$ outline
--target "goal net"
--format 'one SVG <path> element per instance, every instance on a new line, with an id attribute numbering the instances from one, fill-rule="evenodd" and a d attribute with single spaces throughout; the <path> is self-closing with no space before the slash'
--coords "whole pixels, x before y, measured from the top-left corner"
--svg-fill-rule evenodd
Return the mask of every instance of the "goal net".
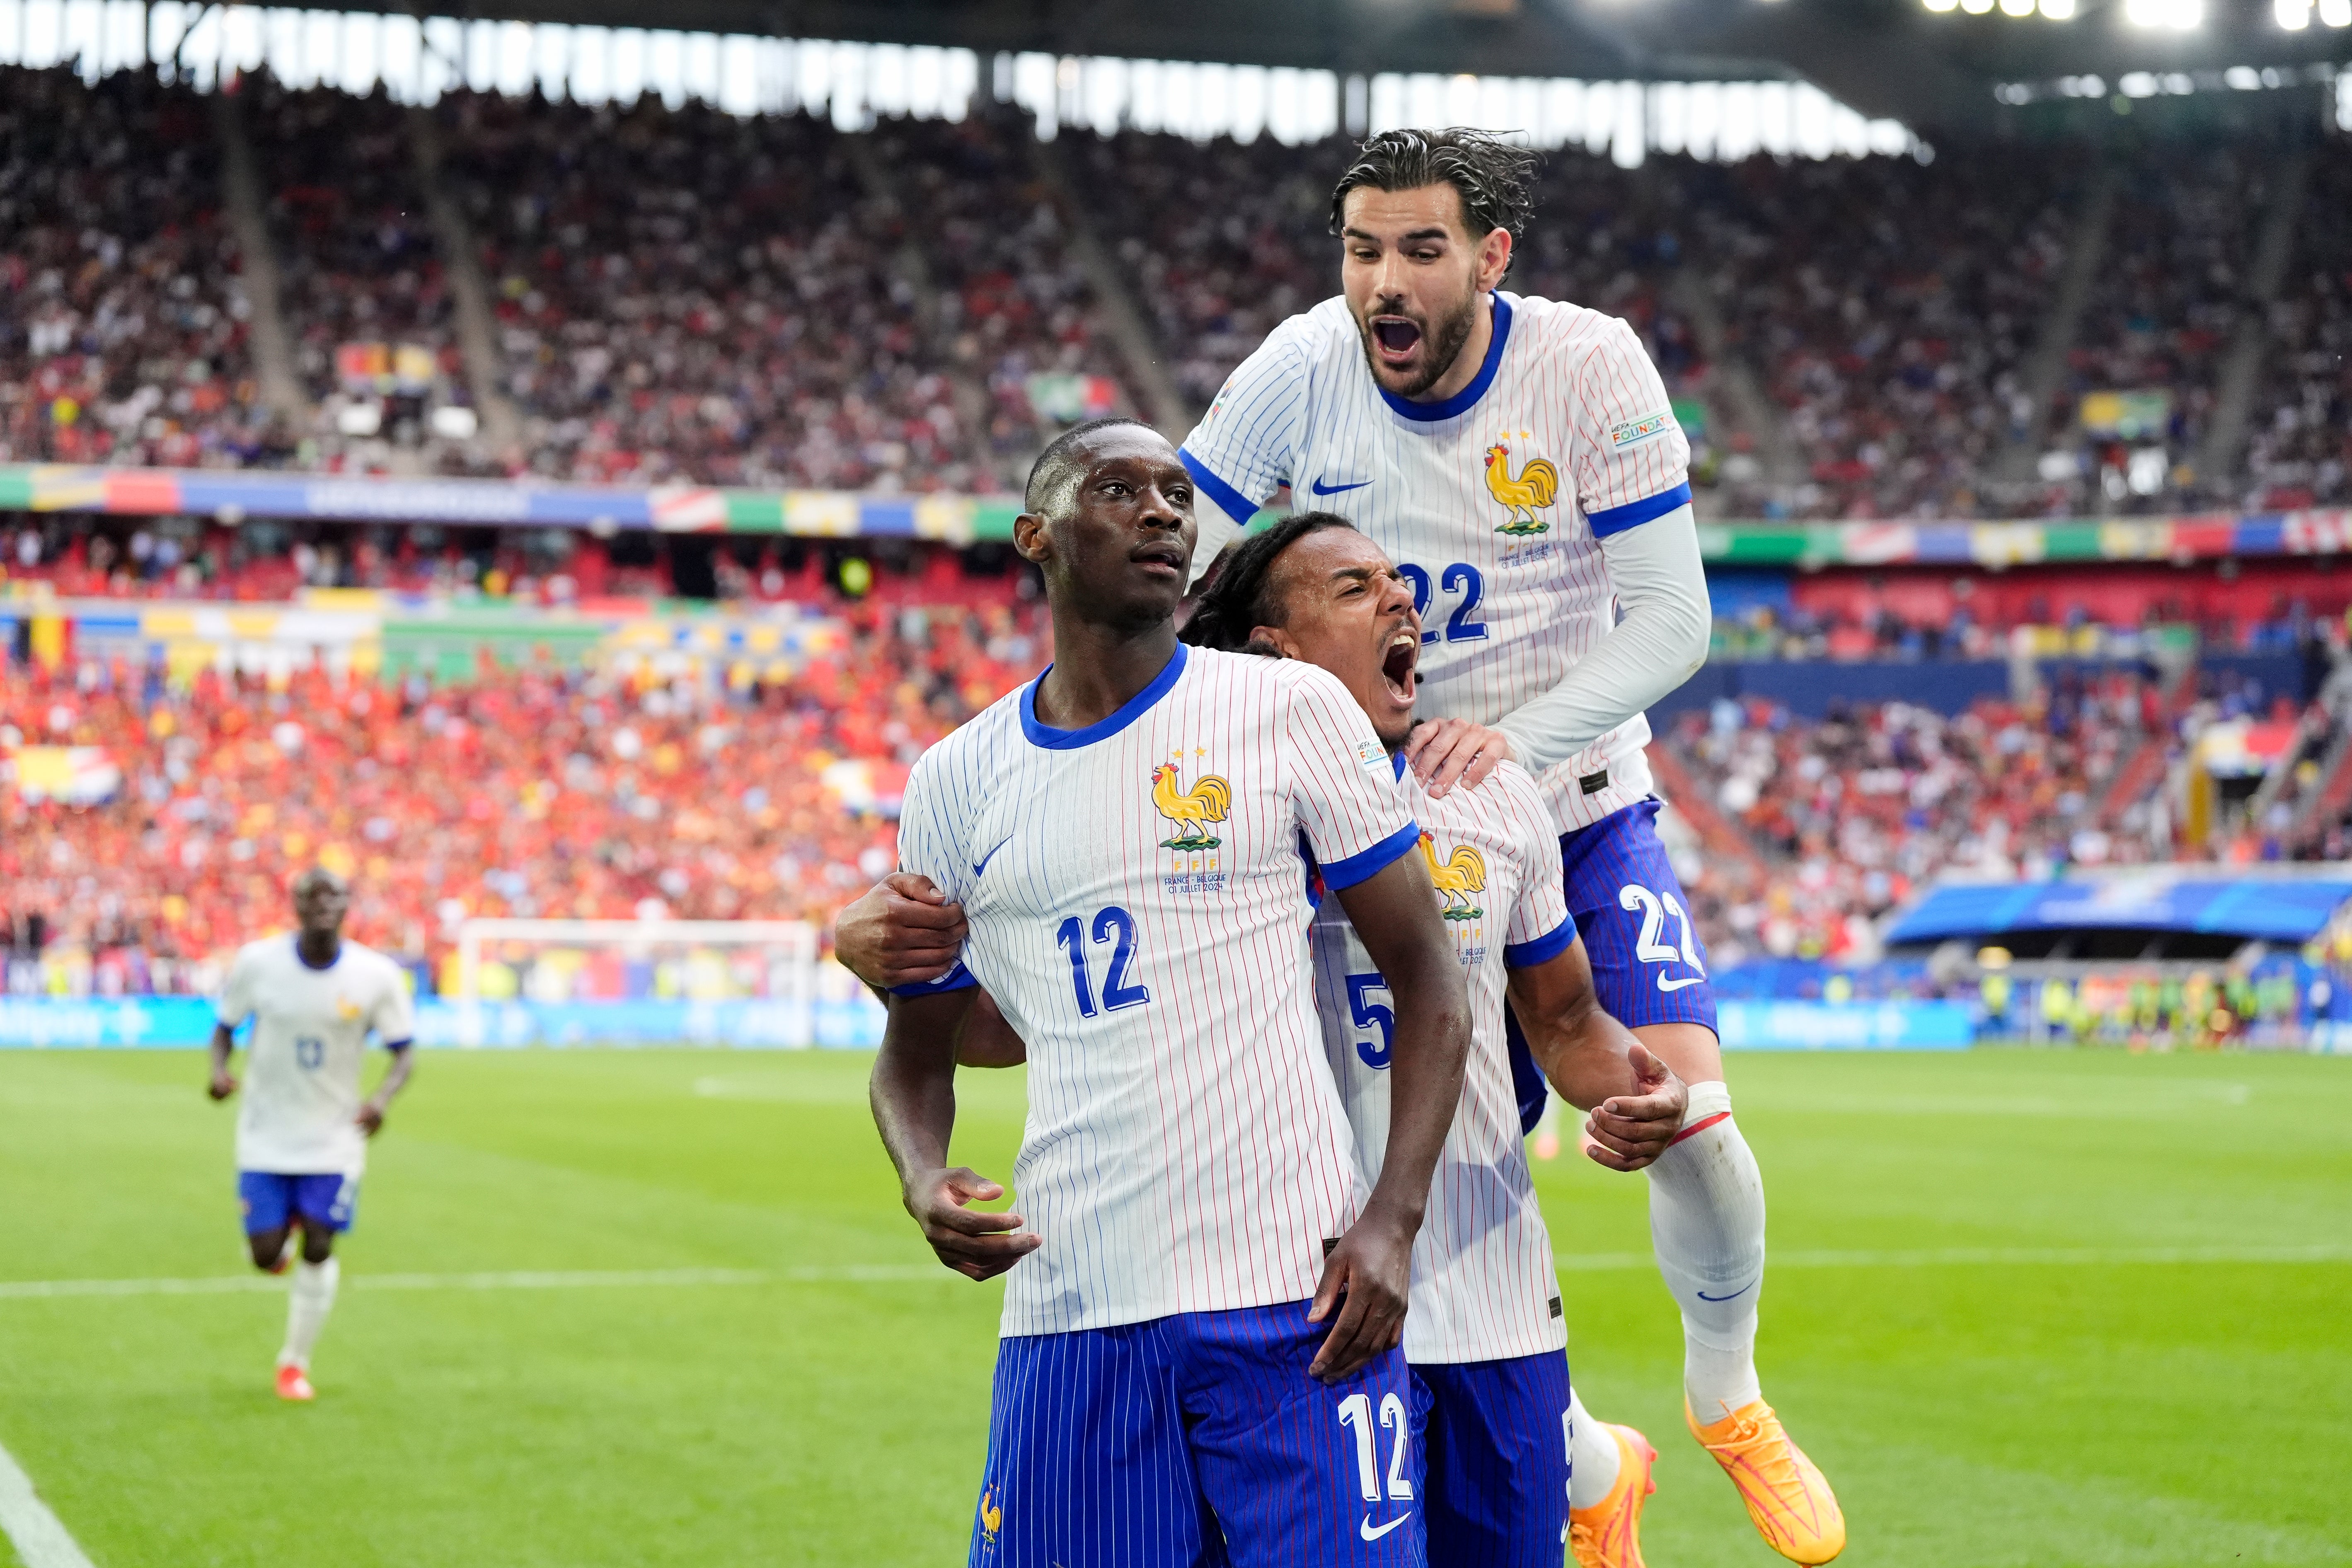
<path id="1" fill-rule="evenodd" d="M 455 1005 L 457 1039 L 467 1045 L 592 1044 L 707 1044 L 791 1047 L 818 1045 L 819 947 L 815 927 L 799 921 L 602 921 L 475 918 L 459 926 Z"/>

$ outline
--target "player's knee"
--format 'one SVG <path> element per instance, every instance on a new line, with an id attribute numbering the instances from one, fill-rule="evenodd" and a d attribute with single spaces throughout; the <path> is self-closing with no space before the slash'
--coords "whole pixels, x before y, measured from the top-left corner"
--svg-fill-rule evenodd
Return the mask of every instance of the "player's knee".
<path id="1" fill-rule="evenodd" d="M 333 1231 L 328 1226 L 306 1224 L 302 1229 L 302 1258 L 307 1263 L 316 1264 L 325 1262 L 332 1253 Z"/>
<path id="2" fill-rule="evenodd" d="M 288 1235 L 287 1227 L 283 1226 L 271 1230 L 250 1234 L 247 1237 L 253 1263 L 257 1268 L 267 1271 L 274 1269 L 283 1253 Z"/>

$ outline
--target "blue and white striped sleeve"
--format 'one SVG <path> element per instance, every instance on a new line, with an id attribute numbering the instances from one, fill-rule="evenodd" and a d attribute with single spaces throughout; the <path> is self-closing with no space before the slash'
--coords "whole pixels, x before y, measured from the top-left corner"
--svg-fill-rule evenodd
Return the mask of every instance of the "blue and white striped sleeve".
<path id="1" fill-rule="evenodd" d="M 1551 820 L 1531 779 L 1517 763 L 1507 763 L 1482 787 L 1499 791 L 1513 831 L 1512 839 L 1523 864 L 1517 896 L 1509 912 L 1503 962 L 1510 968 L 1531 968 L 1560 954 L 1577 940 L 1578 930 L 1565 903 L 1563 861 Z"/>
<path id="2" fill-rule="evenodd" d="M 926 752 L 911 771 L 902 801 L 898 837 L 898 869 L 928 878 L 952 900 L 961 901 L 965 840 L 964 825 L 954 805 L 967 795 L 956 786 L 958 752 L 968 762 L 971 748 L 951 736 Z M 948 973 L 931 982 L 890 988 L 895 996 L 916 996 L 975 985 L 978 982 L 961 959 Z"/>
<path id="3" fill-rule="evenodd" d="M 1334 893 L 1369 879 L 1412 849 L 1420 836 L 1387 752 L 1360 706 L 1334 676 L 1317 668 L 1298 667 L 1300 674 L 1290 689 L 1281 728 L 1285 781 L 1301 829 L 1328 889 Z"/>
<path id="4" fill-rule="evenodd" d="M 1229 377 L 1207 413 L 1185 440 L 1179 454 L 1193 480 L 1198 496 L 1195 513 L 1200 531 L 1192 570 L 1195 581 L 1263 504 L 1290 479 L 1307 396 L 1307 358 L 1299 330 L 1306 318 L 1295 317 L 1276 329 Z"/>

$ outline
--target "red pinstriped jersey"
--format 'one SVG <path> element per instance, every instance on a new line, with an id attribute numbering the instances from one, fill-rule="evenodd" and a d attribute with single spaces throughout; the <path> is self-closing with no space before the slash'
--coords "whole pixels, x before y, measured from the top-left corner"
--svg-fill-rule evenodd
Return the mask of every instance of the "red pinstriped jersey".
<path id="1" fill-rule="evenodd" d="M 929 878 L 966 910 L 970 931 L 959 971 L 927 990 L 982 984 L 1027 1046 L 1029 1112 L 1011 1184 L 1040 1247 L 1009 1271 L 1001 1331 L 1013 1336 L 1096 1328 L 1182 1313 L 1305 1300 L 1318 1283 L 1326 1243 L 1353 1223 L 1365 1193 L 1315 1016 L 1307 939 L 1309 855 L 1332 887 L 1352 886 L 1414 849 L 1410 805 L 1363 710 L 1333 676 L 1307 664 L 1180 647 L 1162 673 L 1116 714 L 1079 731 L 1047 729 L 1034 718 L 1035 682 L 1008 696 L 931 748 L 913 770 L 901 813 L 900 865 Z"/>
<path id="2" fill-rule="evenodd" d="M 1599 541 L 1688 503 L 1688 447 L 1656 371 L 1625 322 L 1578 305 L 1496 292 L 1492 344 L 1476 377 L 1455 398 L 1416 405 L 1386 393 L 1374 380 L 1345 299 L 1332 299 L 1281 324 L 1235 372 L 1181 450 L 1202 497 L 1200 570 L 1260 503 L 1289 486 L 1294 510 L 1336 510 L 1380 544 L 1411 578 L 1425 620 L 1421 711 L 1492 723 L 1557 684 L 1614 624 L 1615 597 Z M 1646 720 L 1638 713 L 1538 780 L 1559 832 L 1584 826 L 1650 794 Z"/>
<path id="3" fill-rule="evenodd" d="M 1567 950 L 1577 935 L 1564 900 L 1560 858 L 1548 811 L 1530 776 L 1507 763 L 1483 784 L 1433 799 L 1411 783 L 1421 847 L 1465 973 L 1473 1030 L 1462 1100 L 1433 1174 L 1424 1220 L 1415 1245 L 1404 1347 L 1409 1361 L 1420 1363 L 1490 1361 L 1537 1354 L 1565 1345 L 1553 1255 L 1528 1172 L 1505 1027 L 1506 970 L 1539 963 Z M 1312 924 L 1317 1002 L 1325 1044 L 1368 1183 L 1379 1177 L 1388 1137 L 1391 998 L 1360 940 L 1336 900 L 1325 900 Z"/>

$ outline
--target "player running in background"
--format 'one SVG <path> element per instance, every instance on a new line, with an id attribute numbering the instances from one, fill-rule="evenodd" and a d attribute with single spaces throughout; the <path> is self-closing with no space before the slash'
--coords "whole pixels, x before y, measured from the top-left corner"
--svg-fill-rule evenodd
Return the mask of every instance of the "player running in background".
<path id="1" fill-rule="evenodd" d="M 1502 1568 L 1557 1568 L 1565 1534 L 1580 1563 L 1638 1558 L 1638 1524 L 1652 1454 L 1630 1427 L 1587 1436 L 1616 1443 L 1624 1460 L 1613 1500 L 1570 1513 L 1570 1373 L 1553 1256 L 1528 1169 L 1507 1029 L 1506 983 L 1550 1080 L 1592 1115 L 1593 1158 L 1615 1170 L 1641 1169 L 1668 1147 L 1686 1107 L 1683 1086 L 1596 1005 L 1584 949 L 1564 903 L 1557 844 L 1531 778 L 1507 763 L 1479 786 L 1434 796 L 1413 785 L 1423 846 L 1470 991 L 1473 1038 L 1463 1098 L 1432 1182 L 1429 1213 L 1416 1244 L 1404 1349 L 1421 1394 L 1423 1486 L 1432 1562 Z M 1412 729 L 1420 627 L 1409 588 L 1379 549 L 1338 515 L 1313 512 L 1286 518 L 1233 552 L 1181 634 L 1185 643 L 1306 660 L 1339 678 L 1364 711 L 1402 779 L 1402 749 Z M 1368 1175 L 1379 1173 L 1388 1131 L 1392 1016 L 1386 982 L 1338 902 L 1322 900 L 1312 921 L 1317 1003 L 1326 1048 Z M 1024 1058 L 1022 1044 L 989 1008 L 975 1008 L 958 1047 L 964 1065 L 1010 1066 Z"/>
<path id="2" fill-rule="evenodd" d="M 276 1389 L 281 1398 L 306 1402 L 315 1395 L 307 1374 L 313 1345 L 335 1299 L 340 1271 L 332 1239 L 352 1224 L 367 1141 L 381 1129 L 389 1104 L 411 1079 L 413 1013 L 406 975 L 386 956 L 340 936 L 350 897 L 342 879 L 321 868 L 297 877 L 292 894 L 298 931 L 247 943 L 231 965 L 211 1044 L 210 1097 L 226 1100 L 240 1086 L 229 1069 L 236 1028 L 254 1020 L 245 1098 L 236 1131 L 238 1190 L 253 1262 L 267 1272 L 284 1272 L 296 1249 L 286 1338 L 277 1363 Z M 393 1058 L 374 1095 L 362 1101 L 359 1089 L 366 1037 L 373 1030 Z"/>
<path id="3" fill-rule="evenodd" d="M 1428 1184 L 1459 1096 L 1468 1033 L 1465 986 L 1384 749 L 1344 687 L 1310 666 L 1181 647 L 1173 629 L 1194 538 L 1192 482 L 1164 437 L 1129 420 L 1081 426 L 1049 447 L 1033 471 L 1014 544 L 1043 569 L 1055 625 L 1056 663 L 927 752 L 909 780 L 901 814 L 901 864 L 943 888 L 970 912 L 963 962 L 941 980 L 898 993 L 873 1078 L 873 1110 L 910 1210 L 942 1261 L 977 1279 L 1008 1272 L 987 1462 L 970 1559 L 975 1565 L 1421 1563 L 1427 1559 L 1409 1447 L 1409 1377 L 1397 1347 Z M 1347 1121 L 1321 1050 L 1303 942 L 1308 853 L 1394 983 L 1393 1114 L 1381 1178 L 1364 1191 Z M 1003 1190 L 969 1169 L 948 1168 L 957 1039 L 982 984 L 1030 1048 L 1029 1113 L 1014 1172 L 1021 1214 L 973 1211 Z"/>
<path id="4" fill-rule="evenodd" d="M 1393 131 L 1368 140 L 1334 190 L 1331 227 L 1341 241 L 1343 294 L 1285 322 L 1234 372 L 1181 450 L 1202 495 L 1202 564 L 1280 488 L 1317 500 L 1345 493 L 1349 516 L 1400 565 L 1424 607 L 1423 709 L 1502 731 L 1510 754 L 1536 776 L 1559 838 L 1569 903 L 1590 950 L 1601 1004 L 1690 1085 L 1690 1121 L 1676 1146 L 1650 1168 L 1654 1247 L 1685 1322 L 1686 1415 L 1695 1436 L 1725 1468 L 1768 1543 L 1798 1563 L 1825 1563 L 1843 1547 L 1844 1523 L 1830 1488 L 1765 1404 L 1752 1358 L 1765 1256 L 1762 1179 L 1730 1110 L 1704 958 L 1681 889 L 1656 834 L 1643 710 L 1685 680 L 1706 656 L 1711 616 L 1686 479 L 1687 446 L 1659 376 L 1627 324 L 1580 306 L 1503 292 L 1515 239 L 1528 216 L 1532 154 L 1474 132 Z M 1414 768 L 1442 794 L 1494 747 L 1471 731 L 1434 730 L 1411 748 Z M 1577 1501 L 1585 1503 L 1616 1456 L 1576 1454 Z"/>

